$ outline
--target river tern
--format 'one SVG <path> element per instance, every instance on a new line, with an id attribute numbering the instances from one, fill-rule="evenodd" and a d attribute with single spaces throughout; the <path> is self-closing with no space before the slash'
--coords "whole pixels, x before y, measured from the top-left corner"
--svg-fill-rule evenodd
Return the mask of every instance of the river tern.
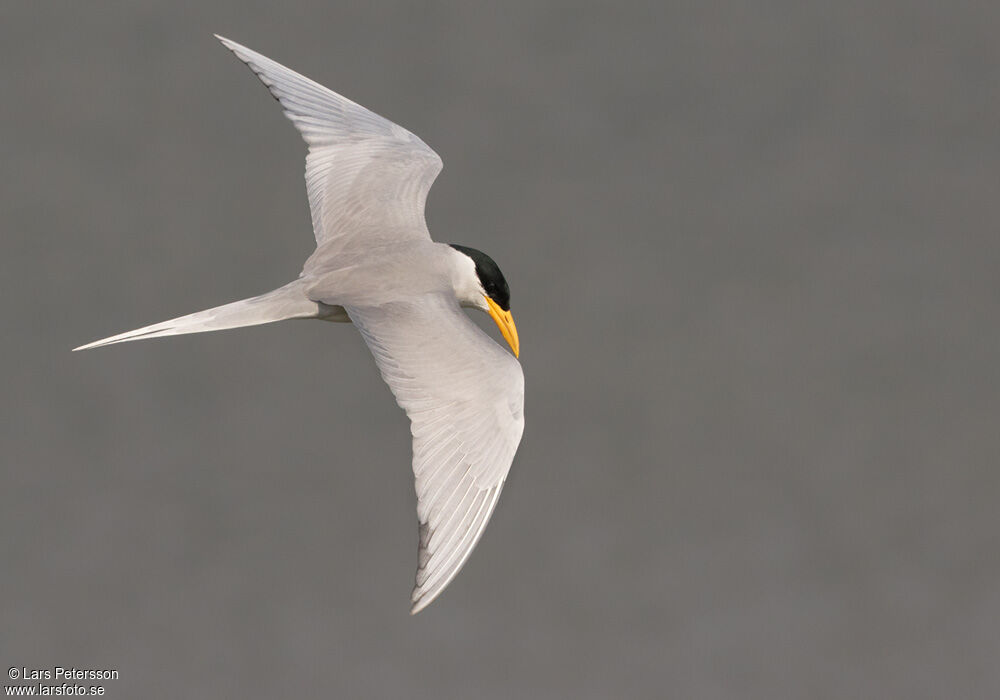
<path id="1" fill-rule="evenodd" d="M 442 159 L 417 136 L 317 83 L 240 44 L 216 35 L 268 88 L 308 145 L 305 176 L 316 247 L 297 280 L 270 292 L 99 340 L 75 349 L 80 350 L 128 341 L 234 328 L 291 319 L 309 319 L 353 323 L 370 350 L 385 382 L 410 419 L 419 533 L 418 566 L 410 613 L 418 613 L 440 594 L 464 565 L 493 513 L 523 432 L 523 374 L 518 359 L 520 342 L 511 312 L 509 287 L 497 264 L 487 255 L 470 247 L 432 242 L 423 214 L 427 193 L 442 167 Z M 500 347 L 462 311 L 462 307 L 479 309 L 492 317 L 514 355 Z"/>

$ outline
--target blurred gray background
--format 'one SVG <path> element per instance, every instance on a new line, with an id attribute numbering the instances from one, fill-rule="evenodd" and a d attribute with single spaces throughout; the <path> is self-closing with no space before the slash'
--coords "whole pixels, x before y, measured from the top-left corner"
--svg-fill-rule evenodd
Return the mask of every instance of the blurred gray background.
<path id="1" fill-rule="evenodd" d="M 558 3 L 118 2 L 33 2 L 0 5 L 0 304 L 2 308 L 0 663 L 7 666 L 119 668 L 108 697 L 569 698 L 996 698 L 1000 693 L 1000 429 L 1000 274 L 1000 7 L 995 3 Z M 496 515 L 467 567 L 435 605 L 414 619 L 406 613 L 417 548 L 408 427 L 353 327 L 300 322 L 70 353 L 69 348 L 96 338 L 265 291 L 294 277 L 313 244 L 302 176 L 304 145 L 260 83 L 211 36 L 227 34 L 412 129 L 440 153 L 446 165 L 428 201 L 433 236 L 486 249 L 511 281 L 527 384 L 525 437 Z"/>

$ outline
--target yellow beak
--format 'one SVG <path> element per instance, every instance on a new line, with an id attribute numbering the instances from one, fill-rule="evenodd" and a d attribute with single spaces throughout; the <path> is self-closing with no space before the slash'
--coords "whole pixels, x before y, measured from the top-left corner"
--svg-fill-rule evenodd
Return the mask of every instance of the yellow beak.
<path id="1" fill-rule="evenodd" d="M 487 303 L 489 308 L 489 313 L 495 322 L 501 333 L 511 348 L 515 357 L 519 357 L 519 341 L 516 327 L 511 312 L 501 309 L 500 306 L 489 297 L 485 297 Z"/>

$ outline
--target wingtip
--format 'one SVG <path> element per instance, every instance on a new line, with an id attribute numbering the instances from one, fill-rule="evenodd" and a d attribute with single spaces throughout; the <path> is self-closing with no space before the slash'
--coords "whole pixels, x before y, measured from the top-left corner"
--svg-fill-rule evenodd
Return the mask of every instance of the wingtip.
<path id="1" fill-rule="evenodd" d="M 235 51 L 237 47 L 241 47 L 238 43 L 219 34 L 216 33 L 212 35 L 218 40 L 228 49 L 232 51 Z"/>
<path id="2" fill-rule="evenodd" d="M 412 603 L 410 613 L 411 616 L 418 614 L 437 599 L 447 586 L 447 583 L 444 586 L 425 588 L 418 586 L 414 587 L 411 597 Z"/>
<path id="3" fill-rule="evenodd" d="M 428 606 L 432 601 L 432 600 L 419 599 L 413 602 L 411 606 L 410 613 L 411 616 L 415 616 Z"/>

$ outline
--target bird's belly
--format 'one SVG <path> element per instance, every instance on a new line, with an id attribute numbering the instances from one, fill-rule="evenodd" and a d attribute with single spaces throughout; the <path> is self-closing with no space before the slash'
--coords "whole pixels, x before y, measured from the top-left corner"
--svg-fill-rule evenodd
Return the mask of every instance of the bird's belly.
<path id="1" fill-rule="evenodd" d="M 318 319 L 326 321 L 344 323 L 351 323 L 351 320 L 343 306 L 326 304 L 318 301 L 319 311 Z"/>

